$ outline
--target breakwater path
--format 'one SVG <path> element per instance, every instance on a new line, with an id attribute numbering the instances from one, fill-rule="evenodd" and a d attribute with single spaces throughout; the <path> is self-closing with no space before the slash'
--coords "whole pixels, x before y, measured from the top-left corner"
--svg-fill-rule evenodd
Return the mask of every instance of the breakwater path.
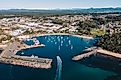
<path id="1" fill-rule="evenodd" d="M 78 55 L 73 57 L 72 60 L 73 60 L 77 61 L 90 56 L 92 55 L 99 54 L 110 56 L 116 58 L 121 59 L 121 54 L 112 52 L 110 51 L 105 50 L 101 48 L 100 48 L 93 47 L 89 48 L 83 51 L 88 51 L 88 52 L 81 54 Z"/>
<path id="2" fill-rule="evenodd" d="M 47 68 L 45 69 L 51 68 L 52 59 L 44 58 L 29 57 L 27 56 L 20 56 L 16 55 L 17 51 L 21 50 L 22 49 L 30 48 L 37 47 L 41 47 L 41 45 L 36 45 L 35 47 L 35 45 L 30 47 L 26 45 L 16 41 L 15 41 L 11 43 L 7 46 L 7 47 L 0 55 L 0 63 L 3 63 L 10 64 L 23 66 L 35 68 Z"/>

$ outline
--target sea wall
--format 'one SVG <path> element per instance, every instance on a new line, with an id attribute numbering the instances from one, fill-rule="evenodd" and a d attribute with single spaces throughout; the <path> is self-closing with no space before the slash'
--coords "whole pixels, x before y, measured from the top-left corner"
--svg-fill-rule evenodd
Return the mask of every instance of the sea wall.
<path id="1" fill-rule="evenodd" d="M 6 48 L 0 55 L 0 63 L 10 64 L 15 65 L 23 66 L 37 68 L 47 68 L 45 69 L 51 68 L 52 59 L 42 58 L 37 58 L 33 57 L 32 59 L 32 57 L 24 56 L 20 56 L 16 55 L 17 51 L 19 51 L 19 50 L 27 48 L 27 46 L 23 45 L 20 43 L 15 41 L 15 42 L 9 44 Z M 36 47 L 40 46 L 41 48 L 41 45 L 37 45 L 39 46 L 31 46 L 30 48 Z"/>

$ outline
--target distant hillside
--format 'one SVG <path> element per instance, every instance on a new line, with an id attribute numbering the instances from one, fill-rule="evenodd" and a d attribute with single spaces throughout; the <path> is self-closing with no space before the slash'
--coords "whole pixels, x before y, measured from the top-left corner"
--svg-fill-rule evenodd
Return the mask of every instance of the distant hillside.
<path id="1" fill-rule="evenodd" d="M 41 10 L 37 9 L 16 9 L 4 10 L 0 10 L 0 15 L 11 15 L 9 14 L 15 15 L 19 15 L 17 14 L 22 15 L 54 15 L 69 14 L 73 14 L 88 13 L 121 13 L 121 8 L 93 8 L 85 9 L 75 8 L 73 9 L 57 9 L 47 10 L 43 10 L 39 9 Z"/>

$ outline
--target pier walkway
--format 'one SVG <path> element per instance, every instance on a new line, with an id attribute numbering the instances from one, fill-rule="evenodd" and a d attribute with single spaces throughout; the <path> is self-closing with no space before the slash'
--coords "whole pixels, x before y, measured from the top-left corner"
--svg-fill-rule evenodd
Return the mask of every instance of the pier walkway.
<path id="1" fill-rule="evenodd" d="M 77 61 L 87 57 L 91 57 L 89 56 L 96 54 L 96 51 L 91 51 L 80 55 L 78 55 L 72 58 L 72 60 L 76 60 Z"/>
<path id="2" fill-rule="evenodd" d="M 121 54 L 112 52 L 110 51 L 105 50 L 101 48 L 92 47 L 87 49 L 84 51 L 89 51 L 89 52 L 75 56 L 71 59 L 77 61 L 90 56 L 92 55 L 99 54 L 110 56 L 120 59 L 121 59 Z"/>
<path id="3" fill-rule="evenodd" d="M 114 57 L 120 59 L 121 59 L 121 54 L 112 52 L 110 51 L 105 50 L 101 48 L 98 48 L 97 51 L 98 54 L 102 54 Z"/>

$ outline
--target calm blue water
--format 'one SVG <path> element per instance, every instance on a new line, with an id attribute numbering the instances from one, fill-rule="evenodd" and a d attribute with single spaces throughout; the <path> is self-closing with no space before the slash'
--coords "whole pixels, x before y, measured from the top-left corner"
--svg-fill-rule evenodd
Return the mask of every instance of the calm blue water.
<path id="1" fill-rule="evenodd" d="M 1 80 L 54 80 L 56 75 L 56 56 L 60 56 L 62 60 L 63 64 L 62 65 L 62 72 L 61 79 L 64 80 L 112 80 L 110 79 L 117 80 L 121 80 L 121 79 L 117 79 L 121 77 L 121 66 L 119 63 L 119 61 L 113 60 L 113 61 L 108 59 L 101 56 L 92 56 L 89 58 L 87 58 L 77 62 L 72 61 L 72 56 L 76 55 L 81 53 L 84 49 L 93 45 L 93 40 L 81 39 L 76 37 L 70 36 L 45 36 L 43 37 L 36 37 L 41 43 L 45 45 L 45 47 L 41 47 L 30 49 L 22 50 L 17 53 L 17 55 L 25 56 L 30 56 L 34 55 L 40 57 L 46 57 L 51 58 L 53 59 L 52 68 L 47 70 L 45 69 L 37 69 L 25 67 L 17 66 L 10 65 L 0 64 L 0 74 Z M 34 43 L 30 40 L 31 41 L 24 41 L 25 43 L 29 45 L 33 44 Z M 25 52 L 24 53 L 24 54 L 21 53 Z"/>

